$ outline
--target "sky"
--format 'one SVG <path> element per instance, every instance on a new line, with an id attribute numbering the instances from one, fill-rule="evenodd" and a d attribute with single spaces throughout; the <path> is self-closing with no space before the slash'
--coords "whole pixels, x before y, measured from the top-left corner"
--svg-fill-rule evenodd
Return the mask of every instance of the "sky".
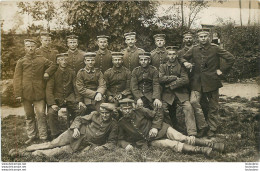
<path id="1" fill-rule="evenodd" d="M 240 20 L 239 5 L 238 0 L 222 0 L 226 2 L 222 3 L 211 2 L 209 3 L 210 7 L 204 9 L 199 13 L 197 21 L 191 26 L 194 28 L 200 28 L 202 24 L 217 24 L 217 19 L 221 17 L 224 21 L 230 19 L 234 21 L 238 25 L 240 24 Z M 15 27 L 21 32 L 26 29 L 28 25 L 28 20 L 31 24 L 32 22 L 30 17 L 29 20 L 27 15 L 23 15 L 18 13 L 18 8 L 15 1 L 1 1 L 0 12 L 0 20 L 4 22 L 3 25 L 3 30 L 6 31 Z M 259 6 L 260 0 L 251 0 L 252 4 L 251 15 L 251 23 L 259 23 Z M 249 15 L 248 4 L 248 0 L 242 0 L 242 20 L 243 24 L 247 24 Z M 178 0 L 173 1 L 161 1 L 161 5 L 158 9 L 158 15 L 163 15 L 165 10 L 174 3 L 178 3 Z M 57 25 L 53 23 L 51 25 L 51 29 L 55 29 Z M 185 12 L 188 13 L 188 11 Z"/>

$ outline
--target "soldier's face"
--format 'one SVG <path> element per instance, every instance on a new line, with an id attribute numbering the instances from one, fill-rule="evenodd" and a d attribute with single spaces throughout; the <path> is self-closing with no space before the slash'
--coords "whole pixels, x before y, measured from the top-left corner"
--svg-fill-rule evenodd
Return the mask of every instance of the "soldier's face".
<path id="1" fill-rule="evenodd" d="M 105 109 L 101 109 L 100 112 L 102 120 L 105 121 L 109 120 L 111 117 L 111 112 Z"/>
<path id="2" fill-rule="evenodd" d="M 48 47 L 50 45 L 51 41 L 51 37 L 45 36 L 41 36 L 41 43 L 43 47 Z"/>
<path id="3" fill-rule="evenodd" d="M 165 39 L 161 38 L 156 38 L 155 41 L 155 45 L 160 48 L 163 47 L 164 47 L 165 43 Z"/>
<path id="4" fill-rule="evenodd" d="M 135 36 L 130 36 L 125 38 L 127 39 L 125 41 L 128 47 L 133 47 L 135 45 L 136 41 L 136 40 Z"/>
<path id="5" fill-rule="evenodd" d="M 25 50 L 26 54 L 27 54 L 31 55 L 35 53 L 36 48 L 36 44 L 32 42 L 26 42 L 25 45 Z"/>
<path id="6" fill-rule="evenodd" d="M 78 46 L 78 40 L 76 39 L 68 39 L 67 42 L 67 44 L 70 50 L 76 50 Z"/>
<path id="7" fill-rule="evenodd" d="M 95 64 L 95 59 L 93 58 L 85 58 L 84 62 L 85 62 L 87 68 L 93 68 Z"/>
<path id="8" fill-rule="evenodd" d="M 61 57 L 57 59 L 57 63 L 58 63 L 60 68 L 66 68 L 67 66 L 67 58 L 63 57 Z"/>
<path id="9" fill-rule="evenodd" d="M 198 35 L 198 39 L 201 44 L 203 44 L 203 45 L 208 43 L 209 41 L 209 34 L 207 33 L 201 33 Z"/>
<path id="10" fill-rule="evenodd" d="M 190 46 L 192 46 L 193 42 L 193 37 L 190 35 L 186 35 L 183 40 L 185 44 L 185 45 Z"/>
<path id="11" fill-rule="evenodd" d="M 119 68 L 122 66 L 123 62 L 122 58 L 119 58 L 115 57 L 117 58 L 114 57 L 112 61 L 114 67 Z"/>
<path id="12" fill-rule="evenodd" d="M 167 56 L 169 60 L 169 62 L 174 62 L 177 56 L 177 55 L 176 51 L 168 51 Z"/>
<path id="13" fill-rule="evenodd" d="M 107 39 L 98 39 L 97 43 L 100 49 L 104 50 L 105 49 L 108 47 L 108 43 Z"/>
<path id="14" fill-rule="evenodd" d="M 148 58 L 139 58 L 139 62 L 142 67 L 144 68 L 148 67 L 149 63 L 150 63 L 150 59 Z"/>
<path id="15" fill-rule="evenodd" d="M 123 117 L 130 117 L 131 112 L 132 114 L 133 108 L 132 106 L 124 106 L 120 108 L 121 113 L 122 111 Z"/>

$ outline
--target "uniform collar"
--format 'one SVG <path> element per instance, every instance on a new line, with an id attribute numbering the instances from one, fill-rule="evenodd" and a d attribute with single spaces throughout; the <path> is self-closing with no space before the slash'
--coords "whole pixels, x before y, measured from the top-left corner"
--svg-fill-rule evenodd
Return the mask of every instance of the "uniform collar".
<path id="1" fill-rule="evenodd" d="M 158 48 L 158 46 L 155 50 L 156 53 L 165 53 L 166 52 L 166 48 L 165 47 L 161 48 Z"/>
<path id="2" fill-rule="evenodd" d="M 209 49 L 210 45 L 209 41 L 208 43 L 204 45 L 200 44 L 199 43 L 199 48 L 202 49 L 207 49 L 205 50 Z"/>
<path id="3" fill-rule="evenodd" d="M 45 47 L 41 46 L 40 48 L 45 51 L 51 51 L 50 47 Z"/>
<path id="4" fill-rule="evenodd" d="M 184 46 L 184 50 L 187 51 L 193 46 Z"/>
<path id="5" fill-rule="evenodd" d="M 77 48 L 75 51 L 71 51 L 69 48 L 68 53 L 69 54 L 75 54 L 73 55 L 79 54 L 77 53 L 79 52 Z"/>
<path id="6" fill-rule="evenodd" d="M 140 66 L 142 72 L 143 72 L 147 73 L 149 69 L 150 65 L 146 68 L 142 68 L 144 67 Z"/>
<path id="7" fill-rule="evenodd" d="M 167 66 L 171 67 L 172 66 L 176 66 L 177 64 L 177 59 L 174 59 L 176 60 L 172 63 L 168 61 L 167 62 Z"/>
<path id="8" fill-rule="evenodd" d="M 34 59 L 38 56 L 36 54 L 30 55 L 26 54 L 25 57 L 30 59 Z"/>
<path id="9" fill-rule="evenodd" d="M 123 66 L 122 65 L 119 69 L 113 66 L 112 68 L 114 72 L 119 73 L 123 72 L 122 71 Z"/>
<path id="10" fill-rule="evenodd" d="M 85 67 L 84 70 L 88 73 L 95 73 L 95 69 L 93 67 L 92 69 Z"/>
<path id="11" fill-rule="evenodd" d="M 103 55 L 107 54 L 108 50 L 108 49 L 103 50 L 105 51 L 101 51 L 100 48 L 97 52 L 97 54 L 99 54 Z"/>
<path id="12" fill-rule="evenodd" d="M 133 48 L 127 47 L 127 51 L 130 52 L 134 52 L 138 49 L 135 45 Z"/>

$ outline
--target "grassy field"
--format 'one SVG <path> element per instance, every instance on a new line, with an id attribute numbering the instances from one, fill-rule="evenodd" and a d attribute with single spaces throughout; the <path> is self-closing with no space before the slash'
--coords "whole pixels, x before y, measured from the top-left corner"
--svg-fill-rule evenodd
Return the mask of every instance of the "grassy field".
<path id="1" fill-rule="evenodd" d="M 135 149 L 131 152 L 127 152 L 120 148 L 117 148 L 111 151 L 103 151 L 97 152 L 93 150 L 90 150 L 86 153 L 77 152 L 71 155 L 65 153 L 49 158 L 42 156 L 35 157 L 31 155 L 25 157 L 19 156 L 12 158 L 8 156 L 9 150 L 15 148 L 19 149 L 27 147 L 23 144 L 27 139 L 25 127 L 25 118 L 22 116 L 17 116 L 11 115 L 1 120 L 2 128 L 1 140 L 2 160 L 4 162 L 105 162 L 103 161 L 110 162 L 221 162 L 248 162 L 259 161 L 259 110 L 260 108 L 259 97 L 249 100 L 238 97 L 233 98 L 223 97 L 221 99 L 220 115 L 222 123 L 214 141 L 226 143 L 226 153 L 217 155 L 216 157 L 210 159 L 199 154 L 193 155 L 177 153 L 169 149 L 161 149 L 152 147 L 145 151 L 140 149 Z M 62 126 L 64 130 L 66 129 L 65 120 L 61 118 Z"/>

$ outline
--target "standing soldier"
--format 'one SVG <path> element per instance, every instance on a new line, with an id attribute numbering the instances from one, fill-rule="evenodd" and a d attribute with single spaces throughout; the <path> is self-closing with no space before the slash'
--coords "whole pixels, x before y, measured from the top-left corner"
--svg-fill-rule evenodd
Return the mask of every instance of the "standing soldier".
<path id="1" fill-rule="evenodd" d="M 68 67 L 71 69 L 77 74 L 77 73 L 80 69 L 84 68 L 85 64 L 84 63 L 84 56 L 85 52 L 82 52 L 84 51 L 78 49 L 78 36 L 74 35 L 69 35 L 71 36 L 67 36 L 67 45 L 69 48 L 67 54 L 68 52 L 68 61 L 67 59 Z M 48 77 L 53 75 L 57 69 L 58 67 L 57 63 L 55 63 L 47 70 L 45 71 L 49 74 L 45 76 L 45 78 L 49 78 Z"/>
<path id="2" fill-rule="evenodd" d="M 183 35 L 183 41 L 184 47 L 178 52 L 178 56 L 182 56 L 193 46 L 194 40 L 193 41 L 193 36 L 192 32 L 188 31 L 189 32 L 185 32 Z"/>
<path id="3" fill-rule="evenodd" d="M 155 109 L 160 109 L 162 106 L 160 90 L 159 79 L 159 75 L 158 71 L 154 66 L 150 65 L 150 53 L 146 52 L 144 52 L 139 54 L 139 59 L 141 66 L 137 67 L 133 70 L 130 85 L 132 93 L 136 101 L 138 106 L 142 106 L 146 108 Z"/>
<path id="4" fill-rule="evenodd" d="M 208 137 L 214 136 L 216 131 L 219 124 L 219 118 L 218 114 L 219 104 L 219 89 L 222 85 L 220 78 L 222 72 L 225 73 L 231 68 L 234 62 L 234 56 L 228 52 L 217 45 L 210 43 L 209 34 L 209 29 L 201 29 L 197 32 L 199 43 L 198 45 L 194 46 L 183 55 L 180 59 L 181 63 L 183 63 L 186 68 L 194 70 L 194 73 L 191 79 L 191 94 L 190 101 L 194 109 L 195 115 L 196 120 L 199 131 L 198 135 L 203 136 L 207 130 L 207 126 L 209 126 L 209 129 L 207 133 Z M 206 123 L 201 107 L 200 102 L 202 95 L 206 96 L 208 100 L 208 104 L 209 108 L 208 113 L 208 119 Z M 226 65 L 220 68 L 220 57 L 226 61 Z M 192 64 L 186 61 L 192 59 L 194 64 L 194 68 L 192 68 Z"/>
<path id="5" fill-rule="evenodd" d="M 67 63 L 68 55 L 67 53 L 57 54 L 57 62 L 59 65 L 59 67 L 53 76 L 48 80 L 46 90 L 46 98 L 48 106 L 49 106 L 48 111 L 48 121 L 51 131 L 51 133 L 52 139 L 56 138 L 60 133 L 59 127 L 58 116 L 58 112 L 60 108 L 65 107 L 67 108 L 68 112 L 71 116 L 67 118 L 69 124 L 69 121 L 73 121 L 76 116 L 85 114 L 84 113 L 84 109 L 83 108 L 79 109 L 78 104 L 77 106 L 76 97 L 80 95 L 78 93 L 77 95 L 76 86 L 75 88 L 76 75 L 74 71 L 68 68 L 67 67 Z"/>
<path id="6" fill-rule="evenodd" d="M 153 36 L 155 40 L 155 44 L 157 48 L 155 49 L 151 52 L 151 64 L 157 68 L 158 70 L 161 63 L 162 64 L 166 63 L 168 59 L 167 58 L 167 52 L 165 46 L 165 34 L 157 34 Z"/>
<path id="7" fill-rule="evenodd" d="M 112 57 L 111 52 L 107 49 L 108 45 L 108 38 L 110 37 L 103 35 L 99 36 L 97 36 L 97 42 L 99 49 L 96 53 L 97 54 L 95 60 L 95 68 L 99 68 L 102 73 L 106 72 L 105 71 L 113 66 L 112 63 Z"/>
<path id="8" fill-rule="evenodd" d="M 36 115 L 38 125 L 39 137 L 42 141 L 47 141 L 47 128 L 45 110 L 46 106 L 45 101 L 45 83 L 43 77 L 45 69 L 49 67 L 52 62 L 42 56 L 37 55 L 35 54 L 36 46 L 36 42 L 31 39 L 24 40 L 26 55 L 22 58 L 18 60 L 15 70 L 14 77 L 14 90 L 17 101 L 18 99 L 21 103 L 22 99 L 26 116 L 26 124 L 27 134 L 29 139 L 24 143 L 28 144 L 32 142 L 32 141 L 36 139 L 37 132 L 35 116 Z"/>
<path id="9" fill-rule="evenodd" d="M 176 108 L 172 108 L 171 110 L 169 109 L 171 108 L 173 103 L 177 103 L 180 107 L 182 107 L 185 118 L 185 123 L 187 130 L 188 135 L 191 136 L 195 136 L 197 133 L 196 125 L 193 108 L 192 107 L 189 101 L 189 93 L 186 87 L 185 87 L 189 82 L 188 76 L 186 71 L 185 70 L 179 63 L 177 59 L 177 47 L 173 46 L 169 46 L 168 48 L 167 46 L 167 56 L 169 59 L 167 63 L 165 64 L 160 65 L 159 74 L 159 80 L 163 88 L 162 96 L 163 104 L 163 108 L 167 115 L 167 113 L 171 115 L 171 111 L 176 110 Z"/>
<path id="10" fill-rule="evenodd" d="M 123 61 L 122 59 L 124 54 L 121 52 L 112 52 L 112 59 L 113 67 L 104 72 L 104 78 L 106 82 L 107 90 L 106 94 L 109 102 L 118 104 L 118 100 L 120 100 L 123 98 L 130 98 L 132 97 L 130 88 L 131 72 L 127 68 L 123 66 Z"/>
<path id="11" fill-rule="evenodd" d="M 98 68 L 94 68 L 95 62 L 96 53 L 90 52 L 89 52 L 84 55 L 85 60 L 84 61 L 86 65 L 85 68 L 82 69 L 78 72 L 76 80 L 76 84 L 77 90 L 78 90 L 82 100 L 85 103 L 80 102 L 80 107 L 82 104 L 82 106 L 86 105 L 87 107 L 87 113 L 89 113 L 95 110 L 98 111 L 101 103 L 103 102 L 103 96 L 106 90 L 106 83 L 103 77 L 102 73 Z"/>
<path id="12" fill-rule="evenodd" d="M 140 52 L 144 52 L 144 50 L 135 46 L 136 40 L 136 33 L 134 32 L 124 33 L 125 39 L 125 43 L 127 44 L 127 48 L 123 50 L 124 55 L 123 58 L 123 65 L 131 71 L 135 68 L 139 66 L 139 54 Z"/>
<path id="13" fill-rule="evenodd" d="M 51 38 L 52 34 L 47 32 L 41 32 L 40 37 L 41 42 L 41 46 L 37 49 L 36 48 L 36 53 L 42 56 L 51 61 L 55 64 L 56 64 L 56 56 L 58 53 L 58 51 L 52 48 L 51 47 L 51 43 L 52 39 Z"/>

